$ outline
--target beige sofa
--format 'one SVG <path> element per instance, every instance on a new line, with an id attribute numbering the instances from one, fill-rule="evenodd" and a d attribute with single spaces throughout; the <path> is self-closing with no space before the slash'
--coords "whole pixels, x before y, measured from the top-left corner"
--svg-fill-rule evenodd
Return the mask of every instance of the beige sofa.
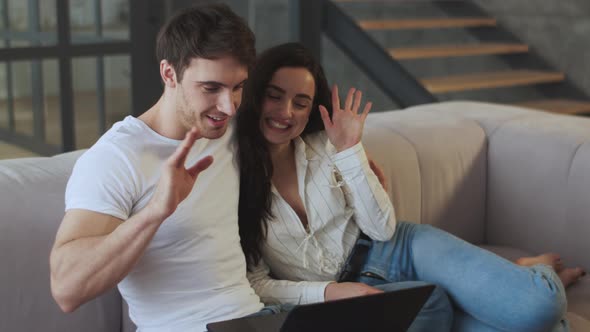
<path id="1" fill-rule="evenodd" d="M 421 106 L 402 111 L 371 114 L 365 128 L 364 142 L 371 156 L 381 164 L 388 176 L 390 191 L 399 219 L 436 225 L 469 241 L 486 247 L 510 259 L 528 253 L 558 251 L 568 265 L 580 265 L 590 271 L 590 119 L 556 115 L 497 105 L 468 102 L 449 102 Z M 85 305 L 72 314 L 61 313 L 49 294 L 48 254 L 63 213 L 64 188 L 74 162 L 82 152 L 78 151 L 47 158 L 31 158 L 0 161 L 0 299 L 0 331 L 133 331 L 120 295 L 114 290 Z M 574 331 L 590 331 L 590 278 L 586 277 L 568 290 L 569 316 Z"/>

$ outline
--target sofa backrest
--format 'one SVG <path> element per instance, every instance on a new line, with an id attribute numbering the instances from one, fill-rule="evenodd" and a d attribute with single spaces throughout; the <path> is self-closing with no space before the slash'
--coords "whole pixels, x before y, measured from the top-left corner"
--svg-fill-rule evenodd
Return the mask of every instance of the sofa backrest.
<path id="1" fill-rule="evenodd" d="M 84 327 L 84 331 L 120 331 L 122 323 L 125 330 L 133 329 L 122 309 L 122 302 L 116 290 L 86 304 L 71 314 L 63 314 L 52 299 L 49 288 L 48 256 L 58 227 L 64 213 L 64 190 L 73 165 L 82 152 L 78 151 L 49 158 L 34 158 L 0 161 L 0 187 L 4 189 L 0 203 L 2 218 L 0 225 L 0 265 L 6 268 L 0 275 L 0 331 L 25 330 L 70 331 Z M 487 147 L 483 130 L 472 121 L 446 115 L 436 116 L 419 110 L 415 112 L 388 112 L 371 114 L 367 122 L 363 140 L 370 154 L 386 170 L 391 195 L 399 219 L 436 225 L 473 242 L 482 243 L 484 235 L 486 175 L 486 161 Z"/>
<path id="2" fill-rule="evenodd" d="M 368 118 L 363 139 L 369 152 L 385 169 L 390 179 L 390 190 L 398 218 L 436 225 L 472 242 L 519 248 L 533 254 L 558 251 L 568 265 L 590 268 L 590 257 L 586 251 L 590 229 L 590 118 L 556 114 L 503 105 L 474 102 L 447 102 L 417 106 L 401 111 L 377 113 Z"/>
<path id="3" fill-rule="evenodd" d="M 429 108 L 424 106 L 406 110 L 385 112 L 370 114 L 365 125 L 363 142 L 369 155 L 382 166 L 389 180 L 389 192 L 395 208 L 398 220 L 435 225 L 473 243 L 480 243 L 484 242 L 487 152 L 487 144 L 485 132 L 476 122 L 449 114 L 431 112 L 436 104 Z"/>
<path id="4" fill-rule="evenodd" d="M 557 251 L 568 265 L 585 267 L 590 270 L 590 256 L 587 251 L 590 235 L 590 118 L 530 111 L 532 112 L 501 123 L 489 136 L 488 212 L 487 233 L 488 241 L 495 245 L 517 246 L 531 253 Z"/>
<path id="5" fill-rule="evenodd" d="M 31 158 L 0 161 L 0 231 L 0 331 L 86 331 L 107 332 L 120 331 L 122 323 L 121 318 L 122 307 L 120 295 L 114 290 L 103 296 L 80 307 L 76 312 L 69 314 L 62 313 L 50 294 L 48 257 L 59 225 L 64 214 L 64 192 L 66 183 L 74 163 L 82 152 L 78 151 L 49 158 Z"/>

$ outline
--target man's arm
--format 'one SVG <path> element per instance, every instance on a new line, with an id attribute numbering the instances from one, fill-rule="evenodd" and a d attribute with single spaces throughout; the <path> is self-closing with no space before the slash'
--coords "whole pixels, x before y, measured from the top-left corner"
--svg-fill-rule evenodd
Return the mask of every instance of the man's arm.
<path id="1" fill-rule="evenodd" d="M 162 220 L 149 214 L 148 209 L 144 209 L 123 223 L 120 219 L 107 215 L 86 210 L 69 210 L 64 218 L 57 234 L 55 243 L 50 256 L 51 276 L 51 288 L 53 297 L 64 312 L 71 312 L 84 303 L 112 288 L 125 277 L 141 256 L 157 230 Z"/>
<path id="2" fill-rule="evenodd" d="M 213 161 L 213 157 L 205 157 L 187 169 L 184 165 L 188 153 L 199 135 L 197 130 L 193 129 L 187 133 L 185 140 L 163 166 L 161 178 L 152 197 L 146 207 L 125 221 L 108 215 L 86 210 L 69 210 L 65 215 L 57 235 L 50 257 L 51 290 L 54 298 L 63 311 L 71 312 L 84 303 L 112 288 L 126 276 L 143 254 L 147 246 L 163 221 L 174 212 L 179 203 L 185 199 L 192 189 L 199 173 L 209 167 Z"/>
<path id="3" fill-rule="evenodd" d="M 371 169 L 378 179 L 384 190 L 386 191 L 388 190 L 387 181 L 387 177 L 386 177 L 384 172 L 380 166 L 367 154 L 366 153 L 369 164 L 369 165 Z"/>

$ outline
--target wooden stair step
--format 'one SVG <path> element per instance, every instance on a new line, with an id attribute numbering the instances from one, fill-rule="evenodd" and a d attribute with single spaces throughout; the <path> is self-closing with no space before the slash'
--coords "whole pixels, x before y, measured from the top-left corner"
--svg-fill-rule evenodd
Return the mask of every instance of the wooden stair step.
<path id="1" fill-rule="evenodd" d="M 358 21 L 359 26 L 366 30 L 379 30 L 388 29 L 392 30 L 413 29 L 424 29 L 447 28 L 462 28 L 471 27 L 496 26 L 496 18 L 476 17 L 471 18 L 467 17 L 465 18 L 427 18 L 405 19 L 373 20 L 362 20 Z"/>
<path id="2" fill-rule="evenodd" d="M 546 99 L 542 100 L 537 100 L 522 102 L 513 105 L 518 106 L 529 108 L 547 111 L 556 113 L 567 114 L 590 114 L 590 102 L 584 101 L 573 100 L 565 99 Z"/>
<path id="3" fill-rule="evenodd" d="M 423 59 L 427 58 L 446 57 L 468 56 L 483 55 L 518 53 L 528 52 L 528 45 L 524 44 L 510 43 L 481 43 L 483 44 L 461 45 L 446 45 L 394 48 L 388 49 L 391 56 L 398 60 Z"/>
<path id="4" fill-rule="evenodd" d="M 565 77 L 564 73 L 556 72 L 525 70 L 477 73 L 442 77 L 425 78 L 420 80 L 425 87 L 432 93 L 442 93 L 462 91 L 495 88 L 546 83 L 557 82 L 563 81 Z"/>

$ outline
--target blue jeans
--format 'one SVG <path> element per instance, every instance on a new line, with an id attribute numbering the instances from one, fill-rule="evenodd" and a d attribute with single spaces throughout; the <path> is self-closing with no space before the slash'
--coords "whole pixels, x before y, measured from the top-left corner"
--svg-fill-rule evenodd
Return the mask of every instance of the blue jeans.
<path id="1" fill-rule="evenodd" d="M 564 317 L 567 305 L 564 288 L 558 276 L 551 267 L 543 265 L 528 267 L 519 266 L 492 253 L 470 244 L 448 233 L 428 225 L 398 222 L 394 236 L 390 241 L 382 242 L 374 241 L 370 250 L 362 273 L 376 276 L 375 278 L 361 276 L 359 281 L 375 285 L 404 281 L 421 281 L 441 286 L 449 296 L 456 308 L 454 327 L 454 331 L 569 331 L 569 326 Z"/>

